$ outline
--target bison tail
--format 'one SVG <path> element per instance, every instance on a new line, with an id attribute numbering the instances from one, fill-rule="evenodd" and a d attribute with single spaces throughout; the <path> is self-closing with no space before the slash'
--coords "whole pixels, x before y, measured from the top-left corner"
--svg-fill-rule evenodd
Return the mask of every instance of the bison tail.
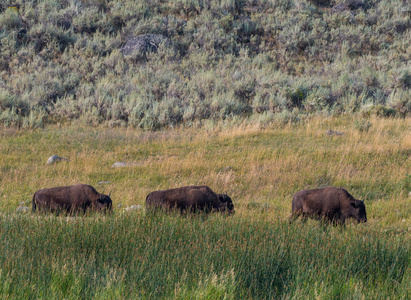
<path id="1" fill-rule="evenodd" d="M 32 201 L 32 212 L 35 212 L 36 211 L 36 207 L 35 194 L 34 195 Z"/>

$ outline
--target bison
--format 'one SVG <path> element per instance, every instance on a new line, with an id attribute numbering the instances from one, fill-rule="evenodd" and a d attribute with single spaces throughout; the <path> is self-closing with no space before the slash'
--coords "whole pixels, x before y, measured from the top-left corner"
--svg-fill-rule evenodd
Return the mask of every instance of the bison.
<path id="1" fill-rule="evenodd" d="M 150 192 L 146 198 L 146 205 L 147 209 L 155 208 L 178 209 L 182 212 L 187 211 L 192 212 L 201 211 L 206 212 L 216 211 L 234 213 L 234 207 L 231 198 L 226 194 L 217 194 L 211 190 L 208 186 L 187 186 L 173 189 L 156 191 Z"/>
<path id="2" fill-rule="evenodd" d="M 32 209 L 34 213 L 37 209 L 41 210 L 75 212 L 84 212 L 88 209 L 103 211 L 112 210 L 112 201 L 108 195 L 98 193 L 92 186 L 83 184 L 77 184 L 77 185 L 57 187 L 39 190 L 34 195 L 32 201 Z"/>
<path id="3" fill-rule="evenodd" d="M 329 187 L 325 187 L 327 188 L 303 190 L 298 192 L 293 196 L 292 203 L 292 216 L 290 220 L 291 221 L 301 215 L 303 216 L 304 220 L 308 217 L 322 218 L 326 221 L 330 221 L 335 224 L 337 223 L 344 224 L 346 219 L 350 218 L 354 218 L 359 222 L 367 222 L 366 211 L 365 206 L 363 201 L 357 200 L 343 188 Z"/>

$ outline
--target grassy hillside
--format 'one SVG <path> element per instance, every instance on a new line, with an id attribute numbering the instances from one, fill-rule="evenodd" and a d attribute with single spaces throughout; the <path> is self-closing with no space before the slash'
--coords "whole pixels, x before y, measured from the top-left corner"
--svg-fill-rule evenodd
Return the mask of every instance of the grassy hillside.
<path id="1" fill-rule="evenodd" d="M 0 0 L 0 123 L 6 126 L 38 127 L 50 123 L 72 122 L 89 125 L 130 126 L 148 129 L 157 129 L 184 123 L 189 126 L 207 119 L 218 120 L 240 116 L 268 120 L 295 120 L 301 115 L 318 113 L 324 115 L 360 113 L 364 115 L 399 116 L 409 115 L 411 111 L 410 16 L 411 9 L 409 1 L 397 0 L 228 0 L 120 1 L 96 0 L 44 1 Z M 134 52 L 119 51 L 130 38 L 154 33 L 155 39 L 142 42 L 145 46 Z"/>
<path id="2" fill-rule="evenodd" d="M 291 122 L 280 127 L 241 121 L 216 123 L 209 121 L 200 129 L 180 129 L 146 132 L 120 128 L 111 129 L 49 126 L 44 130 L 22 131 L 1 127 L 0 160 L 0 298 L 26 298 L 105 299 L 109 298 L 178 299 L 314 299 L 406 299 L 411 292 L 411 249 L 409 241 L 411 226 L 411 206 L 408 194 L 411 190 L 411 152 L 410 119 L 387 119 L 371 118 L 365 126 L 362 118 L 315 118 L 296 125 Z M 364 224 L 349 224 L 345 227 L 322 226 L 315 221 L 288 223 L 292 194 L 301 189 L 328 185 L 345 187 L 358 199 L 365 200 L 368 222 Z M 186 217 L 175 215 L 148 215 L 143 211 L 123 212 L 122 208 L 134 204 L 144 205 L 145 196 L 152 190 L 176 187 L 191 184 L 207 184 L 218 192 L 227 191 L 235 204 L 236 214 L 230 218 L 219 215 Z M 33 194 L 37 189 L 80 182 L 92 184 L 102 193 L 112 193 L 114 213 L 106 216 L 69 217 L 15 212 L 20 202 L 29 205 Z M 54 153 L 70 159 L 53 165 L 46 165 L 47 158 Z M 111 168 L 116 161 L 132 162 L 137 165 L 121 168 Z M 328 128 L 344 132 L 342 136 L 326 135 Z"/>

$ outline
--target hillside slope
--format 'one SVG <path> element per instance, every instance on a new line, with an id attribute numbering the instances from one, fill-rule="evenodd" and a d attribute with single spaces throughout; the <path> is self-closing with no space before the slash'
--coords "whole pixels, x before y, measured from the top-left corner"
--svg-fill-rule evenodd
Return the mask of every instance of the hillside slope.
<path id="1" fill-rule="evenodd" d="M 411 20 L 411 7 L 407 0 L 338 0 L 330 2 L 325 0 L 173 0 L 127 0 L 16 1 L 0 0 L 0 123 L 9 126 L 37 127 L 49 123 L 73 121 L 91 125 L 130 126 L 152 129 L 184 123 L 189 125 L 205 119 L 219 120 L 237 116 L 250 116 L 268 121 L 283 121 L 298 120 L 298 115 L 319 112 L 324 114 L 359 113 L 365 116 L 373 113 L 383 116 L 402 116 L 411 114 Z"/>

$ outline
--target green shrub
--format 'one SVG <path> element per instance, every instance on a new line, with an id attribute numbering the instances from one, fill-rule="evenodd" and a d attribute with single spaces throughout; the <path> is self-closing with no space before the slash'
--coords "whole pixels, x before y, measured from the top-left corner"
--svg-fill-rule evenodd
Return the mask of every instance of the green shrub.
<path id="1" fill-rule="evenodd" d="M 24 118 L 30 115 L 30 106 L 25 100 L 19 99 L 14 95 L 5 90 L 0 89 L 0 123 L 6 126 L 21 126 L 22 122 Z"/>
<path id="2" fill-rule="evenodd" d="M 373 106 L 379 107 L 377 115 L 395 115 L 404 116 L 409 114 L 409 94 L 411 79 L 409 68 L 404 65 L 409 51 L 409 18 L 401 0 L 314 2 L 286 0 L 235 0 L 213 1 L 192 0 L 162 1 L 113 0 L 61 1 L 23 2 L 18 11 L 8 7 L 10 2 L 2 1 L 0 16 L 0 87 L 28 104 L 28 109 L 36 114 L 39 109 L 46 115 L 42 122 L 77 121 L 93 124 L 116 124 L 157 128 L 211 119 L 242 117 L 269 112 L 274 114 L 297 108 L 301 118 L 306 112 L 326 114 L 358 113 L 369 115 Z M 120 49 L 131 38 L 150 34 L 163 37 L 167 42 L 150 46 L 152 50 L 123 55 Z M 16 114 L 9 106 L 6 119 Z M 333 9 L 323 7 L 333 4 Z"/>
<path id="3" fill-rule="evenodd" d="M 408 67 L 408 69 L 400 69 L 399 72 L 398 76 L 395 78 L 396 82 L 395 86 L 398 87 L 405 89 L 407 89 L 411 88 L 411 71 Z"/>
<path id="4" fill-rule="evenodd" d="M 310 112 L 318 111 L 322 111 L 323 110 L 331 105 L 332 105 L 332 97 L 331 90 L 329 88 L 325 88 L 322 87 L 311 90 L 306 97 L 303 102 L 304 109 Z"/>
<path id="5" fill-rule="evenodd" d="M 330 6 L 332 2 L 331 0 L 310 0 L 308 1 L 318 6 Z"/>
<path id="6" fill-rule="evenodd" d="M 388 105 L 394 109 L 400 114 L 404 116 L 409 115 L 411 114 L 411 89 L 407 89 L 409 90 L 395 90 L 390 94 L 388 102 Z"/>
<path id="7" fill-rule="evenodd" d="M 4 29 L 9 30 L 14 30 L 18 29 L 22 27 L 22 23 L 21 18 L 16 10 L 10 8 L 5 10 L 1 15 L 0 13 L 0 30 Z"/>
<path id="8" fill-rule="evenodd" d="M 247 2 L 246 0 L 222 0 L 221 3 L 221 8 L 226 11 L 235 14 L 241 14 L 243 9 Z"/>
<path id="9" fill-rule="evenodd" d="M 394 117 L 396 114 L 396 110 L 392 108 L 387 107 L 382 105 L 377 105 L 373 107 L 372 112 L 373 113 L 377 116 L 380 117 Z"/>
<path id="10" fill-rule="evenodd" d="M 369 120 L 360 119 L 362 120 L 360 120 L 356 119 L 354 125 L 355 129 L 356 129 L 361 132 L 368 132 L 372 124 Z"/>
<path id="11" fill-rule="evenodd" d="M 303 101 L 307 96 L 307 89 L 304 87 L 299 87 L 295 89 L 288 88 L 285 92 L 285 95 L 287 99 L 287 103 L 289 108 L 297 107 L 301 107 Z"/>

